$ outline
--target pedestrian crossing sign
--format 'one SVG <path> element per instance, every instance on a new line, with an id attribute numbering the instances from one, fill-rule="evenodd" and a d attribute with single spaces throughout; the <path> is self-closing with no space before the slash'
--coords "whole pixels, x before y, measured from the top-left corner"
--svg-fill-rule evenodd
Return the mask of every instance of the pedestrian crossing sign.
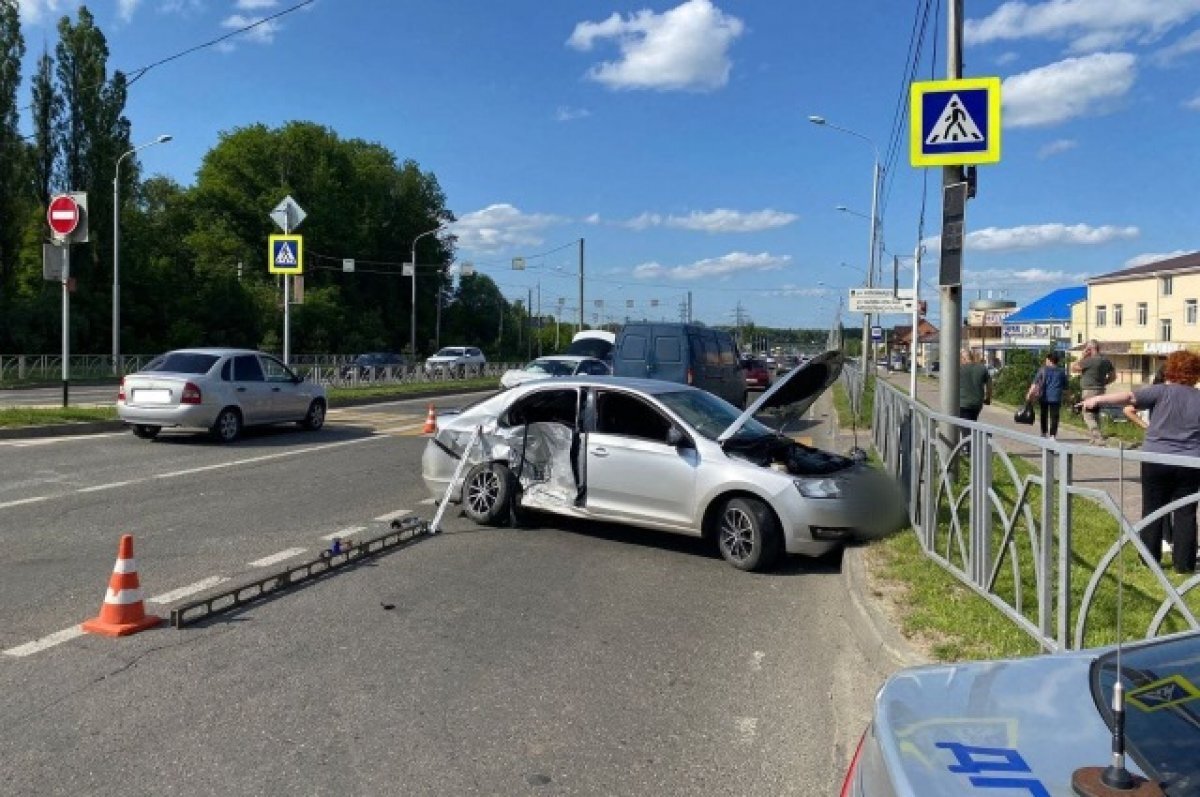
<path id="1" fill-rule="evenodd" d="M 285 274 L 303 274 L 303 237 L 299 235 L 270 235 L 269 240 L 269 254 L 268 269 L 270 273 Z"/>
<path id="2" fill-rule="evenodd" d="M 1000 79 L 995 77 L 954 80 L 914 82 L 910 89 L 911 164 L 918 167 L 969 165 L 995 163 L 1000 161 L 1001 119 Z"/>

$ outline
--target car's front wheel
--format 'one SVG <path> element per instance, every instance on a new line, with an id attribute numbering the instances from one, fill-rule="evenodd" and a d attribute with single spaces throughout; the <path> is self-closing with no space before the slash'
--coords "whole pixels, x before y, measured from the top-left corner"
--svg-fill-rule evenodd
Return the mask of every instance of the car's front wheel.
<path id="1" fill-rule="evenodd" d="M 507 466 L 498 462 L 485 462 L 475 466 L 467 475 L 462 488 L 462 501 L 464 514 L 477 523 L 491 525 L 502 523 L 507 519 L 513 494 L 513 478 Z"/>
<path id="2" fill-rule="evenodd" d="M 307 430 L 314 431 L 321 429 L 324 425 L 326 413 L 326 408 L 324 402 L 319 399 L 316 399 L 311 402 L 304 418 L 300 423 L 303 428 Z"/>
<path id="3" fill-rule="evenodd" d="M 140 439 L 151 440 L 155 438 L 161 430 L 161 426 L 153 425 L 136 424 L 132 428 L 133 434 Z"/>
<path id="4" fill-rule="evenodd" d="M 235 440 L 241 434 L 243 422 L 239 411 L 232 407 L 227 407 L 220 412 L 211 430 L 212 436 L 221 443 L 229 443 Z"/>
<path id="5" fill-rule="evenodd" d="M 750 571 L 760 571 L 770 569 L 780 557 L 782 536 L 778 521 L 770 508 L 758 499 L 737 497 L 727 500 L 718 516 L 717 541 L 721 555 L 728 563 L 741 570 Z"/>

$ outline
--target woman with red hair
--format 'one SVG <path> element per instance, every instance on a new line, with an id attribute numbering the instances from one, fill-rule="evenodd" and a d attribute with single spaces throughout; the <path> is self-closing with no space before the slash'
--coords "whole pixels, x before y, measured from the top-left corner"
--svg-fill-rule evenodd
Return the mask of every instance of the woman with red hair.
<path id="1" fill-rule="evenodd" d="M 1194 387 L 1200 379 L 1200 356 L 1184 350 L 1170 354 L 1164 367 L 1165 384 L 1147 386 L 1132 392 L 1119 391 L 1085 399 L 1082 403 L 1084 409 L 1092 410 L 1101 405 L 1131 405 L 1140 410 L 1151 410 L 1142 451 L 1153 453 L 1200 457 L 1200 391 Z M 1143 462 L 1141 468 L 1143 517 L 1174 501 L 1200 492 L 1200 459 L 1194 467 Z M 1173 528 L 1173 565 L 1177 573 L 1190 573 L 1195 570 L 1197 554 L 1197 505 L 1186 505 L 1171 513 Z M 1157 561 L 1161 560 L 1165 517 L 1143 527 L 1140 538 Z"/>

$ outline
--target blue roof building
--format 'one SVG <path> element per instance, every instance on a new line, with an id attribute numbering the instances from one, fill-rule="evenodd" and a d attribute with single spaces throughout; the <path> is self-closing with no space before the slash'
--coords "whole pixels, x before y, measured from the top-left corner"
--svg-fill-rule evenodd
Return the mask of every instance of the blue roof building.
<path id="1" fill-rule="evenodd" d="M 1071 306 L 1087 299 L 1087 286 L 1072 286 L 1054 291 L 1032 302 L 1004 319 L 1003 328 L 1004 345 L 1008 347 L 1039 350 L 1054 349 L 1065 350 L 1071 347 Z"/>

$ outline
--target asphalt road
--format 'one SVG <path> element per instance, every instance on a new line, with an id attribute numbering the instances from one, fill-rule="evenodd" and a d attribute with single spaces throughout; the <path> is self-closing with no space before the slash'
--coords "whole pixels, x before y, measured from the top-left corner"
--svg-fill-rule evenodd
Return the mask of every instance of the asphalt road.
<path id="1" fill-rule="evenodd" d="M 697 541 L 614 526 L 586 526 L 547 519 L 520 529 L 480 529 L 451 511 L 441 534 L 241 610 L 180 631 L 165 627 L 118 640 L 70 632 L 99 609 L 121 534 L 131 533 L 147 609 L 166 615 L 181 592 L 223 577 L 235 582 L 288 563 L 317 555 L 332 534 L 374 535 L 397 513 L 433 514 L 418 476 L 424 401 L 335 412 L 321 433 L 269 429 L 226 447 L 195 437 L 165 436 L 152 444 L 125 434 L 0 443 L 0 743 L 0 793 L 41 794 L 821 795 L 835 792 L 881 676 L 869 670 L 845 625 L 851 621 L 838 561 L 791 560 L 778 574 L 750 575 L 735 571 Z"/>

